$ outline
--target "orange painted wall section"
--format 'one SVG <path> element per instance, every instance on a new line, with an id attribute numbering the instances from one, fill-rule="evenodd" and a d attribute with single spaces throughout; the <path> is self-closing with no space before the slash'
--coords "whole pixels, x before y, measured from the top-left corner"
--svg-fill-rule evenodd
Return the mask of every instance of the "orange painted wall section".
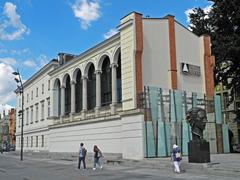
<path id="1" fill-rule="evenodd" d="M 214 74 L 213 69 L 215 64 L 215 60 L 214 56 L 211 55 L 211 48 L 210 41 L 210 37 L 205 35 L 203 39 L 204 39 L 204 60 L 205 78 L 205 87 L 206 95 L 209 99 L 210 98 L 214 96 Z"/>
<path id="2" fill-rule="evenodd" d="M 143 42 L 143 34 L 142 19 L 142 15 L 140 14 L 135 14 L 135 19 L 136 41 L 135 58 L 135 62 L 136 86 L 137 104 L 138 106 L 139 102 L 138 103 L 140 92 L 141 94 L 143 90 L 142 75 L 142 60 Z"/>
<path id="3" fill-rule="evenodd" d="M 171 88 L 173 89 L 177 89 L 177 73 L 176 56 L 176 49 L 175 32 L 175 27 L 174 16 L 169 16 L 171 15 L 167 16 L 169 25 L 169 40 L 170 56 L 170 64 L 171 80 Z"/>

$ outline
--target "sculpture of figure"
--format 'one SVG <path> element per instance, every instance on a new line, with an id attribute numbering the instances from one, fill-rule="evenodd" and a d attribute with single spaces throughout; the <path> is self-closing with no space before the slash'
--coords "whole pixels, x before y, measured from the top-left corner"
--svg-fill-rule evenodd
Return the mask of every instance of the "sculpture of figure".
<path id="1" fill-rule="evenodd" d="M 203 137 L 203 130 L 204 130 L 206 125 L 207 119 L 206 111 L 203 109 L 198 107 L 194 107 L 190 109 L 186 112 L 186 119 L 188 123 L 189 123 L 191 127 L 192 137 L 193 141 L 200 141 L 204 140 Z"/>

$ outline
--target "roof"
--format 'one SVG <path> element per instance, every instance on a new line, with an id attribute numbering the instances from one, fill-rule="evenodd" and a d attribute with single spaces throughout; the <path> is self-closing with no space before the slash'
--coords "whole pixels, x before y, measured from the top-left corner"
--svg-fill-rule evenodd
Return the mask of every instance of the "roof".
<path id="1" fill-rule="evenodd" d="M 52 59 L 50 62 L 43 67 L 37 72 L 26 81 L 23 83 L 23 87 L 25 87 L 30 84 L 30 83 L 36 79 L 47 70 L 53 66 L 57 67 L 58 65 L 58 61 L 56 59 Z M 18 88 L 13 92 L 18 93 L 19 91 L 19 89 Z"/>

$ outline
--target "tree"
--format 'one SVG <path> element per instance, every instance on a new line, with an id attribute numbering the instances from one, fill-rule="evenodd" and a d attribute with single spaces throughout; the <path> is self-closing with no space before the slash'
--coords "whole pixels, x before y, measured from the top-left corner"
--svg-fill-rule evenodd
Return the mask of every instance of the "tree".
<path id="1" fill-rule="evenodd" d="M 203 35 L 204 34 L 210 34 L 211 30 L 210 32 L 209 21 L 209 19 L 207 14 L 203 9 L 199 8 L 195 8 L 194 10 L 193 8 L 193 13 L 191 13 L 189 14 L 190 22 L 189 26 L 190 28 L 193 32 L 194 33 L 199 36 Z"/>
<path id="2" fill-rule="evenodd" d="M 237 94 L 239 95 L 240 89 L 240 0 L 207 0 L 212 3 L 212 7 L 210 12 L 204 12 L 204 10 L 200 8 L 195 8 L 193 12 L 189 14 L 190 22 L 189 26 L 192 31 L 199 36 L 204 34 L 208 34 L 211 36 L 212 44 L 212 51 L 214 55 L 216 60 L 215 75 L 215 84 L 219 84 L 220 82 L 229 89 L 231 93 L 230 102 L 232 102 Z"/>

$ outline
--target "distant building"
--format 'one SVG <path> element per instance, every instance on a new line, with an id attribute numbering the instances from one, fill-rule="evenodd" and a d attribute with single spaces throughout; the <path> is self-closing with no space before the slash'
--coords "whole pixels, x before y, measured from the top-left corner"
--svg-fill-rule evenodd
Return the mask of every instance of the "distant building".
<path id="1" fill-rule="evenodd" d="M 0 130 L 1 136 L 0 140 L 1 146 L 2 147 L 6 146 L 9 142 L 9 116 L 5 114 L 5 110 L 4 109 L 2 116 L 1 114 L 0 123 Z"/>
<path id="2" fill-rule="evenodd" d="M 11 146 L 15 146 L 15 141 L 16 125 L 16 110 L 12 108 L 12 109 L 8 111 L 9 123 L 9 143 Z"/>
<path id="3" fill-rule="evenodd" d="M 168 89 L 176 89 L 205 94 L 208 98 L 212 98 L 214 94 L 213 74 L 214 58 L 211 54 L 210 39 L 207 35 L 198 37 L 178 22 L 170 15 L 163 18 L 143 18 L 141 14 L 134 12 L 122 18 L 118 27 L 119 32 L 115 35 L 91 48 L 77 56 L 69 54 L 60 53 L 57 60 L 52 60 L 24 83 L 24 151 L 38 151 L 54 153 L 73 153 L 78 151 L 79 143 L 83 141 L 90 152 L 94 144 L 99 145 L 104 152 L 118 154 L 130 159 L 140 159 L 144 157 L 144 114 L 139 107 L 139 97 L 145 86 L 157 86 Z M 20 150 L 21 138 L 21 116 L 16 116 L 16 149 Z M 20 93 L 16 89 L 17 101 L 17 113 L 21 108 L 22 101 Z"/>

